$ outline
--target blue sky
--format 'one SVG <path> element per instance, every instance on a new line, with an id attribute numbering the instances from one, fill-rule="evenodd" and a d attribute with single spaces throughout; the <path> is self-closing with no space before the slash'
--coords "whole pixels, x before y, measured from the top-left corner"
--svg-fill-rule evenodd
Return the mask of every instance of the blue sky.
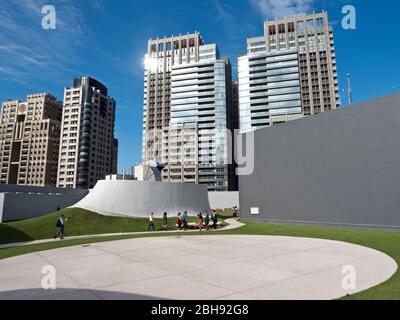
<path id="1" fill-rule="evenodd" d="M 352 73 L 353 99 L 357 102 L 400 91 L 400 53 L 398 13 L 400 9 L 400 2 L 396 0 L 369 1 L 365 0 L 332 1 L 300 0 L 142 0 L 0 0 L 0 101 L 11 99 L 24 99 L 28 93 L 50 92 L 62 100 L 63 88 L 70 85 L 74 77 L 81 75 L 93 76 L 107 85 L 110 93 L 117 101 L 116 136 L 120 140 L 119 169 L 127 169 L 141 159 L 141 140 L 143 100 L 143 60 L 148 39 L 196 31 L 200 31 L 205 41 L 218 44 L 221 54 L 230 58 L 234 68 L 233 73 L 236 77 L 236 57 L 245 52 L 246 37 L 263 35 L 263 19 L 316 11 L 327 10 L 334 30 L 340 87 L 342 91 L 346 86 L 346 73 Z M 48 4 L 54 5 L 57 13 L 57 30 L 42 30 L 41 25 L 41 7 Z M 351 3 L 357 10 L 357 30 L 345 30 L 341 27 L 342 7 Z M 343 104 L 347 103 L 346 94 L 342 92 Z"/>

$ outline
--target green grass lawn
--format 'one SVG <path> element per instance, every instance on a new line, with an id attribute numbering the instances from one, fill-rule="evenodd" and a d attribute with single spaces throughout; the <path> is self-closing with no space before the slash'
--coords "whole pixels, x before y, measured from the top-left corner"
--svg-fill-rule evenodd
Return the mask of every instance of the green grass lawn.
<path id="1" fill-rule="evenodd" d="M 109 217 L 85 210 L 76 208 L 66 209 L 40 217 L 28 220 L 5 223 L 0 224 L 0 244 L 29 241 L 36 240 L 51 239 L 54 235 L 56 231 L 55 225 L 58 218 L 63 213 L 68 220 L 65 227 L 65 237 L 72 236 L 101 234 L 112 233 L 141 232 L 148 230 L 148 218 Z M 169 216 L 169 230 L 175 230 L 175 216 Z M 163 223 L 161 219 L 155 219 L 156 230 L 160 229 Z M 189 217 L 189 224 L 197 221 L 197 217 Z M 220 212 L 219 217 L 220 221 L 227 216 Z"/>

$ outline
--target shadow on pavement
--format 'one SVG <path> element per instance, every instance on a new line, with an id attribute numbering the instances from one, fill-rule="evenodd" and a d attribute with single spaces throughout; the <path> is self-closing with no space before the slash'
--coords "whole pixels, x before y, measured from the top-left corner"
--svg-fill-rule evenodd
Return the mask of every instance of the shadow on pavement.
<path id="1" fill-rule="evenodd" d="M 162 298 L 142 295 L 108 291 L 104 291 L 91 289 L 72 289 L 62 288 L 60 289 L 51 290 L 37 289 L 30 289 L 0 292 L 0 300 L 165 300 Z"/>

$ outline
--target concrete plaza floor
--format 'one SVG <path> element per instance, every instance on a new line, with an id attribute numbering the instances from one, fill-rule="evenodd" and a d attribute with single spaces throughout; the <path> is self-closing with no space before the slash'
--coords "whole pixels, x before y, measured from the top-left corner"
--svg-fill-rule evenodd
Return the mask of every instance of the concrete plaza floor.
<path id="1" fill-rule="evenodd" d="M 333 299 L 365 290 L 389 279 L 398 270 L 395 261 L 383 253 L 367 248 L 341 242 L 315 239 L 266 236 L 237 236 L 210 235 L 200 236 L 149 238 L 133 239 L 70 247 L 25 255 L 0 261 L 0 299 L 135 299 L 197 299 L 204 300 L 301 299 Z M 42 290 L 43 266 L 54 266 L 56 273 L 57 290 Z M 348 270 L 355 271 L 355 289 L 343 288 Z"/>

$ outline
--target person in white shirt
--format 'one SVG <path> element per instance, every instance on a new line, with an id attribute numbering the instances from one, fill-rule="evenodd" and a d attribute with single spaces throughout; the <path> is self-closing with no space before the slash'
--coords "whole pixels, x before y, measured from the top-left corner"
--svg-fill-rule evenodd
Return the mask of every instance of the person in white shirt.
<path id="1" fill-rule="evenodd" d="M 151 228 L 153 230 L 151 231 L 155 231 L 154 219 L 154 213 L 151 213 L 149 217 L 149 223 L 148 230 L 149 232 Z"/>

